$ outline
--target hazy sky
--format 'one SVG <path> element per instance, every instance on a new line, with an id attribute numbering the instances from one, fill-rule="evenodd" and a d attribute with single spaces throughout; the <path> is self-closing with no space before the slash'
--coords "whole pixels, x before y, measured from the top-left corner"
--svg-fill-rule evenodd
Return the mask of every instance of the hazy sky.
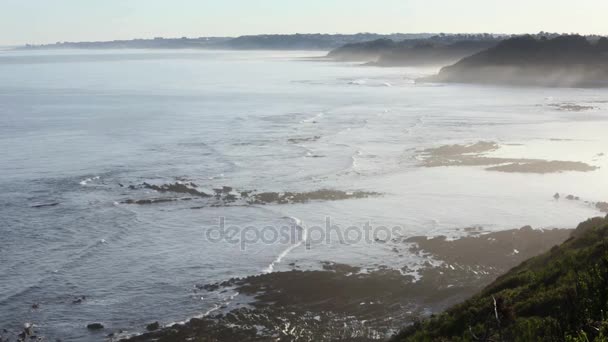
<path id="1" fill-rule="evenodd" d="M 546 31 L 608 34 L 608 0 L 0 0 L 0 45 L 9 45 L 63 41 L 103 40 L 163 37 L 235 36 L 246 34 L 277 33 L 345 33 L 368 32 L 388 33 L 395 32 L 472 32 L 517 33 Z"/>

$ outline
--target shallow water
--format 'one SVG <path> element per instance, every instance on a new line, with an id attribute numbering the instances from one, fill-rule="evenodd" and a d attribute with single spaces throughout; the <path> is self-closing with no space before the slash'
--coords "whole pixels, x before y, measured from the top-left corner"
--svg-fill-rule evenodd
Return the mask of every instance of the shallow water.
<path id="1" fill-rule="evenodd" d="M 600 215 L 590 202 L 608 200 L 608 155 L 608 98 L 608 90 L 422 85 L 412 81 L 437 70 L 402 68 L 381 69 L 303 59 L 318 53 L 302 52 L 142 51 L 1 51 L 0 56 L 0 215 L 0 328 L 18 329 L 24 322 L 33 322 L 44 336 L 69 340 L 101 340 L 111 331 L 139 332 L 153 320 L 166 324 L 202 314 L 230 300 L 231 293 L 201 293 L 193 291 L 196 285 L 264 272 L 290 269 L 291 262 L 302 268 L 319 268 L 319 261 L 333 261 L 373 268 L 380 266 L 415 269 L 424 260 L 414 255 L 395 255 L 392 242 L 322 243 L 248 243 L 243 247 L 237 243 L 207 241 L 206 234 L 223 216 L 227 224 L 261 230 L 266 226 L 295 228 L 300 236 L 316 232 L 311 226 L 324 226 L 328 216 L 341 233 L 351 226 L 400 226 L 399 235 L 457 235 L 467 226 L 482 226 L 488 232 L 525 226 L 570 228 L 588 217 Z M 311 192 L 322 189 L 377 192 L 383 195 L 357 199 L 290 204 L 207 206 L 202 199 L 145 205 L 120 204 L 125 200 L 160 196 L 149 189 L 128 190 L 128 185 L 177 183 L 194 182 L 202 192 L 227 185 L 239 190 Z M 499 157 L 578 161 L 601 167 L 597 171 L 533 174 L 489 172 L 482 167 L 419 168 L 418 151 L 447 144 L 474 143 L 478 141 L 495 141 L 502 147 L 489 155 Z M 565 103 L 594 106 L 592 110 L 570 112 L 551 105 Z M 85 326 L 100 321 L 108 328 L 103 333 L 90 334 Z M 555 192 L 580 196 L 582 201 L 553 200 Z M 81 304 L 71 303 L 78 296 L 87 296 Z"/>

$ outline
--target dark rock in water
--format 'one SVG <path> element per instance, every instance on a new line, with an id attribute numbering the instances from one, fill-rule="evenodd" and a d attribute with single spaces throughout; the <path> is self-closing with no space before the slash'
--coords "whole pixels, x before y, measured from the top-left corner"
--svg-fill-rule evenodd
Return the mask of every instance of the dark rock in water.
<path id="1" fill-rule="evenodd" d="M 561 111 L 574 112 L 579 112 L 591 110 L 596 109 L 596 107 L 591 106 L 581 105 L 569 103 L 562 103 L 560 104 L 550 104 L 549 106 L 557 109 Z"/>
<path id="2" fill-rule="evenodd" d="M 160 203 L 174 202 L 178 200 L 179 199 L 171 198 L 152 198 L 154 199 L 150 199 L 134 200 L 130 199 L 120 202 L 123 204 L 129 204 L 146 205 Z"/>
<path id="3" fill-rule="evenodd" d="M 292 138 L 288 139 L 288 142 L 294 144 L 308 142 L 313 142 L 318 140 L 322 137 L 320 136 L 314 136 L 312 137 L 296 138 Z"/>
<path id="4" fill-rule="evenodd" d="M 34 335 L 34 325 L 31 323 L 25 323 L 23 332 L 24 332 L 26 336 L 30 336 Z"/>
<path id="5" fill-rule="evenodd" d="M 92 323 L 87 325 L 87 329 L 94 331 L 97 330 L 101 330 L 105 328 L 102 323 Z"/>
<path id="6" fill-rule="evenodd" d="M 86 300 L 86 296 L 82 296 L 75 298 L 72 302 L 72 304 L 80 304 L 84 301 Z"/>
<path id="7" fill-rule="evenodd" d="M 204 290 L 209 291 L 209 292 L 218 290 L 220 287 L 220 285 L 218 284 L 206 284 L 204 285 L 196 285 L 197 288 L 200 289 Z"/>
<path id="8" fill-rule="evenodd" d="M 228 186 L 214 189 L 214 195 L 209 195 L 192 188 L 185 184 L 178 183 L 159 186 L 143 183 L 144 188 L 162 192 L 188 193 L 197 197 L 202 197 L 209 200 L 200 206 L 191 207 L 191 209 L 198 209 L 210 207 L 220 207 L 227 206 L 233 203 L 242 204 L 256 204 L 260 205 L 269 204 L 284 204 L 305 203 L 311 201 L 333 201 L 351 199 L 364 198 L 381 195 L 379 193 L 362 191 L 348 192 L 337 190 L 331 190 L 325 189 L 307 192 L 266 192 L 258 193 L 254 190 L 244 191 L 237 191 L 233 188 Z M 146 205 L 169 202 L 193 200 L 197 198 L 177 198 L 159 197 L 161 198 L 133 199 L 122 200 L 121 204 L 129 204 Z"/>
<path id="9" fill-rule="evenodd" d="M 210 197 L 210 195 L 199 191 L 194 188 L 193 183 L 189 183 L 188 185 L 182 183 L 166 184 L 160 186 L 151 184 L 144 182 L 142 187 L 160 192 L 186 193 L 194 196 L 205 197 Z"/>
<path id="10" fill-rule="evenodd" d="M 573 195 L 569 195 L 565 198 L 567 199 L 570 200 L 574 200 L 577 198 Z"/>
<path id="11" fill-rule="evenodd" d="M 33 205 L 32 208 L 36 208 L 53 207 L 58 205 L 61 203 L 55 202 L 54 203 L 42 204 L 37 205 Z"/>
<path id="12" fill-rule="evenodd" d="M 605 213 L 608 213 L 608 203 L 606 202 L 599 202 L 597 203 L 596 204 L 596 208 L 597 208 L 601 211 Z"/>
<path id="13" fill-rule="evenodd" d="M 39 309 L 39 307 L 40 307 L 38 303 L 33 303 L 35 304 L 32 304 L 31 308 L 34 309 Z"/>
<path id="14" fill-rule="evenodd" d="M 561 194 L 557 193 L 553 196 L 556 200 L 560 199 L 560 195 Z"/>
<path id="15" fill-rule="evenodd" d="M 154 331 L 159 329 L 160 327 L 160 326 L 159 322 L 156 322 L 149 324 L 146 326 L 146 330 L 149 331 Z"/>
<path id="16" fill-rule="evenodd" d="M 251 195 L 248 204 L 279 204 L 300 203 L 304 203 L 312 201 L 330 201 L 363 198 L 380 195 L 379 193 L 358 191 L 356 192 L 348 192 L 337 190 L 332 190 L 325 189 L 316 191 L 299 193 L 295 192 L 287 192 L 283 193 L 271 192 L 259 193 Z"/>

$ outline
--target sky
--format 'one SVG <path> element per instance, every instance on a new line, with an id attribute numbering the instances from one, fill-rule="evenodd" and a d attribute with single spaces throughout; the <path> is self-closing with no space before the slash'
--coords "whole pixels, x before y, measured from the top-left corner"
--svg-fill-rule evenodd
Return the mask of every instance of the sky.
<path id="1" fill-rule="evenodd" d="M 0 45 L 13 45 L 49 43 L 60 41 L 87 41 L 163 37 L 237 36 L 251 34 L 302 33 L 351 33 L 364 32 L 387 33 L 442 33 L 534 33 L 542 31 L 563 33 L 608 34 L 608 0 L 0 0 Z"/>

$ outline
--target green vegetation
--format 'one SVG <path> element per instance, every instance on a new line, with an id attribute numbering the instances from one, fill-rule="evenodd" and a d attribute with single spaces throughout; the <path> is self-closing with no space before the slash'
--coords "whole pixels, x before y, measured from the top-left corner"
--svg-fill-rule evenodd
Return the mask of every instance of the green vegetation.
<path id="1" fill-rule="evenodd" d="M 405 329 L 395 337 L 395 341 L 557 341 L 578 342 L 608 342 L 608 217 L 592 219 L 579 225 L 569 240 L 540 256 L 528 260 L 499 278 L 473 298 L 423 322 L 419 322 Z"/>
<path id="2" fill-rule="evenodd" d="M 608 87 L 608 39 L 603 37 L 596 40 L 578 35 L 568 35 L 560 36 L 550 39 L 544 36 L 539 38 L 527 35 L 505 40 L 493 47 L 463 59 L 453 65 L 443 68 L 438 75 L 422 79 L 420 81 L 443 82 L 521 85 L 529 85 L 559 87 Z"/>
<path id="3" fill-rule="evenodd" d="M 329 52 L 328 57 L 340 61 L 357 61 L 370 62 L 369 65 L 383 66 L 387 67 L 396 66 L 439 65 L 446 65 L 454 63 L 463 58 L 494 46 L 505 37 L 495 36 L 489 34 L 467 35 L 462 34 L 452 35 L 443 34 L 430 37 L 409 38 L 401 41 L 395 41 L 389 38 L 384 38 L 371 41 L 359 42 L 348 44 Z"/>

